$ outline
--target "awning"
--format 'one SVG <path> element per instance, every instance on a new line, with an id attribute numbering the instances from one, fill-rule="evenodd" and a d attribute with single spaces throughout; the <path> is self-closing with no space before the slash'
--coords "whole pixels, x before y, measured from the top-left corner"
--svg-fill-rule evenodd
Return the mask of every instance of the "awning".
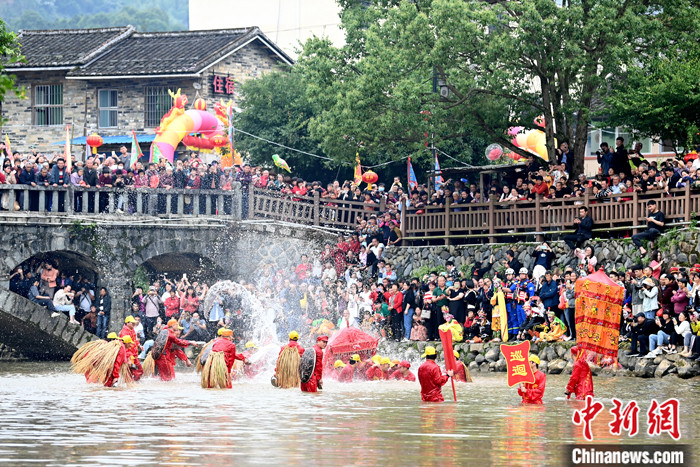
<path id="1" fill-rule="evenodd" d="M 103 136 L 103 144 L 130 144 L 133 136 L 129 134 L 128 135 L 108 136 Z M 150 143 L 155 139 L 156 135 L 154 134 L 145 134 L 141 135 L 136 135 L 136 138 L 139 143 Z M 83 136 L 81 137 L 72 138 L 72 145 L 87 145 L 87 136 Z M 58 142 L 52 144 L 54 145 L 65 145 L 65 140 Z"/>

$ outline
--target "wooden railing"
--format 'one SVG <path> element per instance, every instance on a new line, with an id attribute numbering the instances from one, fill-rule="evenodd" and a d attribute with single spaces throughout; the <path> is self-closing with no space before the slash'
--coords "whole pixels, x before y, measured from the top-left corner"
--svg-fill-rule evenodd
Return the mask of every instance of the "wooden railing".
<path id="1" fill-rule="evenodd" d="M 386 212 L 385 199 L 373 204 L 320 197 L 318 193 L 302 196 L 251 187 L 247 191 L 235 182 L 232 190 L 204 190 L 129 188 L 34 187 L 26 185 L 0 185 L 1 213 L 28 212 L 43 214 L 92 215 L 98 213 L 168 217 L 187 217 L 220 216 L 234 220 L 245 219 L 268 219 L 348 231 L 355 231 L 360 220 Z M 598 199 L 589 194 L 578 198 L 508 202 L 492 202 L 461 204 L 447 204 L 442 207 L 430 206 L 418 210 L 401 205 L 401 227 L 404 245 L 436 243 L 492 243 L 501 240 L 511 241 L 528 237 L 539 240 L 571 231 L 580 206 L 587 206 L 594 223 L 594 232 L 599 236 L 633 234 L 646 227 L 647 201 L 654 198 L 667 220 L 667 225 L 687 225 L 700 210 L 700 194 L 687 188 L 671 190 L 670 195 L 660 191 L 625 193 Z"/>
<path id="2" fill-rule="evenodd" d="M 103 213 L 109 214 L 144 215 L 163 217 L 172 217 L 229 216 L 235 219 L 241 219 L 241 191 L 239 183 L 234 183 L 233 190 L 171 189 L 130 188 L 119 189 L 106 187 L 88 188 L 70 186 L 62 187 L 33 187 L 29 185 L 0 185 L 0 206 L 4 212 L 29 212 L 43 214 L 47 213 L 73 215 Z"/>

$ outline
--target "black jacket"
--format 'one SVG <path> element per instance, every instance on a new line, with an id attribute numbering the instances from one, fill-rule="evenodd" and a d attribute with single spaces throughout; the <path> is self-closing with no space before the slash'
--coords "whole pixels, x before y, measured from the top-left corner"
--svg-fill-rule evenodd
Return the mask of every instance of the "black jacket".
<path id="1" fill-rule="evenodd" d="M 109 294 L 104 295 L 106 296 L 98 296 L 96 305 L 97 307 L 97 311 L 104 311 L 105 316 L 109 317 L 111 312 L 111 298 Z"/>
<path id="2" fill-rule="evenodd" d="M 98 175 L 96 170 L 94 169 L 84 169 L 83 181 L 88 185 L 91 187 L 96 187 L 98 184 Z"/>
<path id="3" fill-rule="evenodd" d="M 577 226 L 577 231 L 576 233 L 581 235 L 587 239 L 592 239 L 592 234 L 593 222 L 591 217 L 587 215 L 587 216 L 580 218 L 580 222 Z"/>

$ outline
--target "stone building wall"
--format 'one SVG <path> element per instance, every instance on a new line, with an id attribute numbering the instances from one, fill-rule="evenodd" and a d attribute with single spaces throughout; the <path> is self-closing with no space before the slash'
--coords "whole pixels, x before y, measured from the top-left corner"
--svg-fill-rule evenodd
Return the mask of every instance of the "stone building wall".
<path id="1" fill-rule="evenodd" d="M 495 269 L 500 270 L 504 268 L 500 263 L 509 249 L 514 250 L 520 262 L 531 271 L 534 266 L 534 258 L 532 254 L 539 244 L 521 242 L 513 244 L 501 244 L 457 246 L 391 247 L 386 250 L 385 257 L 399 277 L 412 277 L 417 269 L 444 267 L 446 261 L 452 260 L 458 269 L 466 264 L 488 262 L 492 253 L 496 263 Z M 700 262 L 700 233 L 696 227 L 687 229 L 667 231 L 656 243 L 656 247 L 666 259 L 666 267 L 675 265 L 690 266 Z M 614 269 L 622 273 L 631 266 L 640 263 L 647 265 L 651 260 L 651 253 L 642 258 L 637 247 L 628 239 L 594 239 L 586 244 L 593 247 L 599 266 L 603 266 L 608 271 Z M 563 242 L 547 242 L 557 256 L 551 267 L 563 270 L 568 266 L 578 265 L 578 260 Z"/>
<path id="2" fill-rule="evenodd" d="M 21 100 L 9 94 L 2 105 L 2 116 L 8 120 L 1 132 L 8 134 L 13 150 L 29 152 L 29 145 L 35 146 L 38 152 L 62 152 L 62 146 L 53 144 L 65 140 L 65 125 L 74 123 L 73 138 L 89 135 L 96 132 L 102 136 L 129 134 L 132 130 L 138 133 L 154 133 L 155 127 L 145 126 L 146 86 L 164 86 L 176 92 L 179 87 L 187 95 L 191 106 L 197 94 L 208 101 L 208 111 L 213 112 L 213 104 L 221 98 L 227 103 L 231 96 L 213 93 L 212 82 L 214 74 L 232 76 L 237 86 L 249 79 L 255 79 L 280 67 L 280 59 L 258 41 L 254 41 L 203 72 L 201 79 L 185 78 L 102 79 L 81 80 L 66 79 L 67 70 L 40 72 L 29 72 L 15 73 L 18 85 L 26 87 L 26 98 Z M 33 118 L 34 86 L 49 84 L 63 84 L 63 124 L 52 126 L 35 126 Z M 98 93 L 99 89 L 114 89 L 118 91 L 118 128 L 98 128 Z M 73 147 L 73 154 L 82 159 L 84 146 Z M 240 106 L 240 96 L 237 91 L 232 97 L 236 106 Z M 194 89 L 195 82 L 201 85 L 200 90 Z"/>

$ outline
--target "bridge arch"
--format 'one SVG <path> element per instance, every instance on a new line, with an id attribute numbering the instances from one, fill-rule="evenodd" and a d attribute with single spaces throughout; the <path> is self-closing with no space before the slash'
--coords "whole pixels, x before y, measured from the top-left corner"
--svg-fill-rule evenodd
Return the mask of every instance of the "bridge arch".
<path id="1" fill-rule="evenodd" d="M 178 281 L 185 273 L 190 281 L 196 281 L 210 283 L 219 279 L 225 278 L 228 272 L 218 263 L 209 257 L 197 253 L 177 251 L 176 252 L 166 253 L 152 257 L 141 264 L 142 268 L 152 281 L 157 277 L 166 277 L 171 280 Z"/>

